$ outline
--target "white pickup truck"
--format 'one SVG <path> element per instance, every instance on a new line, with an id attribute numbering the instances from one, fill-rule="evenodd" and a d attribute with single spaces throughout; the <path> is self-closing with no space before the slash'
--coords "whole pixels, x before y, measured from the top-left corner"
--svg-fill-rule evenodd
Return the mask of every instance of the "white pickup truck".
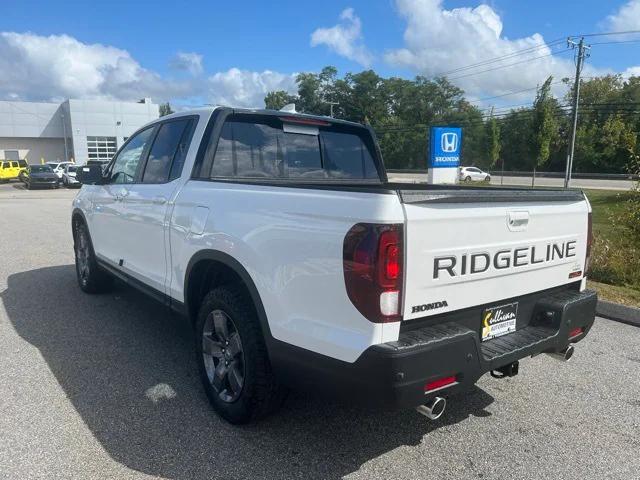
<path id="1" fill-rule="evenodd" d="M 567 359 L 594 322 L 596 294 L 584 288 L 592 232 L 590 206 L 582 191 L 487 187 L 474 188 L 389 183 L 372 129 L 355 123 L 294 113 L 216 107 L 169 115 L 146 125 L 129 138 L 105 169 L 91 165 L 79 169 L 83 186 L 73 203 L 72 224 L 79 287 L 89 294 L 106 290 L 114 276 L 146 292 L 187 317 L 194 324 L 196 357 L 206 393 L 217 413 L 234 424 L 257 420 L 280 406 L 287 388 L 305 388 L 389 408 L 414 407 L 433 420 L 443 413 L 446 397 L 469 388 L 487 371 L 498 377 L 515 375 L 521 358 L 546 352 Z"/>

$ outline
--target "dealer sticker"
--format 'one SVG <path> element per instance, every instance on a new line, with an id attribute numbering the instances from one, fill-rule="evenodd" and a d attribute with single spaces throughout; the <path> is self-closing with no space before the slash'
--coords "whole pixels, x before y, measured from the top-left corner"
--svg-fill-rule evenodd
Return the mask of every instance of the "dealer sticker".
<path id="1" fill-rule="evenodd" d="M 481 340 L 486 341 L 504 335 L 511 333 L 516 331 L 517 312 L 518 302 L 508 304 L 490 308 L 484 310 L 482 316 L 482 321 Z"/>

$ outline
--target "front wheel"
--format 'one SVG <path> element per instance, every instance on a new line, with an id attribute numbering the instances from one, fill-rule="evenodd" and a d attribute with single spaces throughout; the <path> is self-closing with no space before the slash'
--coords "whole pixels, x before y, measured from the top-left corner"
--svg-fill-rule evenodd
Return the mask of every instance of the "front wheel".
<path id="1" fill-rule="evenodd" d="M 234 286 L 226 286 L 214 289 L 205 296 L 200 307 L 196 324 L 196 355 L 200 374 L 208 399 L 217 413 L 232 424 L 243 424 L 259 420 L 276 410 L 282 403 L 287 391 L 278 383 L 272 371 L 258 319 L 251 305 L 251 301 L 242 290 Z"/>
<path id="2" fill-rule="evenodd" d="M 491 178 L 489 177 L 491 176 L 486 176 L 484 180 L 485 183 L 490 183 Z"/>
<path id="3" fill-rule="evenodd" d="M 102 269 L 98 265 L 87 228 L 84 223 L 79 223 L 76 227 L 74 248 L 75 254 L 75 263 L 78 283 L 81 289 L 86 293 L 100 293 L 108 290 L 112 282 L 112 277 Z"/>

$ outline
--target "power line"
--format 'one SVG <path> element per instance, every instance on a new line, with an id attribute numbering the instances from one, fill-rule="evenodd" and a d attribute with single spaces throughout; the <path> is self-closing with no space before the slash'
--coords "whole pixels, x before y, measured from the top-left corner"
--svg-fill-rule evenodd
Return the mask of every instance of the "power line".
<path id="1" fill-rule="evenodd" d="M 540 87 L 538 86 L 532 87 L 520 90 L 510 92 L 503 94 L 487 97 L 482 98 L 475 100 L 470 101 L 469 103 L 476 103 L 494 99 L 513 95 L 530 91 L 536 90 Z M 559 81 L 553 82 L 549 85 L 556 85 L 564 82 L 561 80 Z"/>
<path id="2" fill-rule="evenodd" d="M 600 36 L 621 35 L 636 34 L 640 34 L 640 30 L 628 30 L 626 31 L 608 32 L 592 33 L 576 35 L 573 37 L 589 37 Z"/>
<path id="3" fill-rule="evenodd" d="M 435 74 L 434 76 L 444 76 L 453 73 L 474 68 L 479 66 L 483 66 L 489 64 L 499 62 L 503 60 L 512 58 L 539 50 L 543 48 L 549 48 L 564 42 L 565 38 L 563 37 L 550 42 L 541 44 L 513 52 L 512 53 L 496 57 L 454 69 Z"/>
<path id="4" fill-rule="evenodd" d="M 620 44 L 640 43 L 640 39 L 636 39 L 638 40 L 623 40 L 617 41 L 597 42 L 591 43 L 590 45 L 599 45 Z"/>
<path id="5" fill-rule="evenodd" d="M 499 65 L 493 68 L 488 69 L 457 76 L 449 77 L 448 80 L 454 80 L 467 77 L 489 72 L 525 63 L 559 54 L 566 53 L 572 49 L 568 48 L 567 49 L 556 52 L 525 59 L 520 61 L 504 65 Z"/>

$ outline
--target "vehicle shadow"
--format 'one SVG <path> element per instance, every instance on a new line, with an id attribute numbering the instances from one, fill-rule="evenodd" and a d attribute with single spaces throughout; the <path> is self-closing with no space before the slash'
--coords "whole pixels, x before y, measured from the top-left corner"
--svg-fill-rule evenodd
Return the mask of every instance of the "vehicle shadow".
<path id="1" fill-rule="evenodd" d="M 462 421 L 470 415 L 487 416 L 486 408 L 494 399 L 480 388 L 452 403 L 443 420 L 430 422 L 412 410 L 381 412 L 340 404 L 292 392 L 281 411 L 255 426 L 234 427 L 219 419 L 210 408 L 197 376 L 192 344 L 193 338 L 188 323 L 137 292 L 119 284 L 111 294 L 91 296 L 83 294 L 77 286 L 73 264 L 32 270 L 9 275 L 7 289 L 0 295 L 12 325 L 21 337 L 38 349 L 73 405 L 95 437 L 113 459 L 128 467 L 148 474 L 177 479 L 200 478 L 316 478 L 337 479 L 357 470 L 366 462 L 401 446 L 430 443 L 429 433 L 435 429 Z"/>

